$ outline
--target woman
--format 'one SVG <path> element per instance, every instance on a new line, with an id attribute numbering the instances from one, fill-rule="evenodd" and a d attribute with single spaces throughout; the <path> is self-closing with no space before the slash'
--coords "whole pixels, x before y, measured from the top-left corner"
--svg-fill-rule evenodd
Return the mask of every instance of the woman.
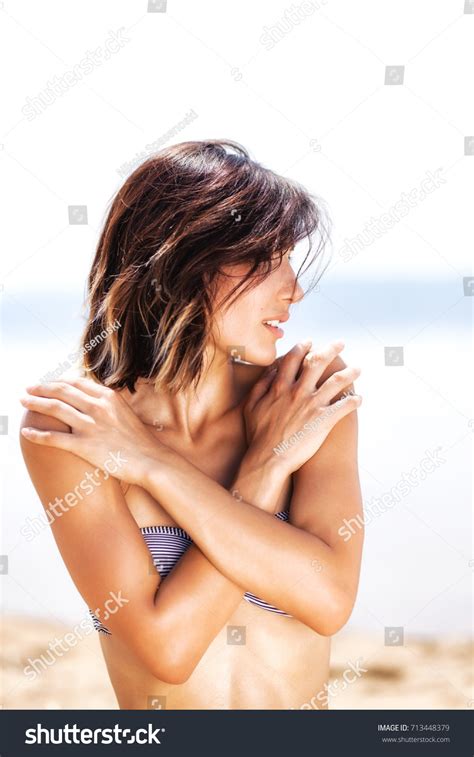
<path id="1" fill-rule="evenodd" d="M 276 343 L 291 306 L 304 295 L 289 259 L 295 244 L 323 230 L 321 211 L 303 188 L 259 165 L 234 141 L 185 142 L 165 149 L 138 167 L 118 192 L 109 211 L 89 277 L 89 318 L 83 337 L 84 377 L 28 387 L 20 442 L 29 473 L 45 508 L 58 496 L 67 503 L 52 521 L 53 533 L 66 566 L 93 615 L 119 708 L 224 709 L 295 709 L 306 706 L 327 707 L 330 637 L 348 621 L 355 599 L 361 559 L 362 533 L 345 542 L 338 533 L 343 521 L 361 514 L 361 498 L 357 466 L 357 397 L 352 383 L 360 372 L 341 361 L 341 341 L 312 353 L 310 343 L 299 344 L 276 361 Z"/>

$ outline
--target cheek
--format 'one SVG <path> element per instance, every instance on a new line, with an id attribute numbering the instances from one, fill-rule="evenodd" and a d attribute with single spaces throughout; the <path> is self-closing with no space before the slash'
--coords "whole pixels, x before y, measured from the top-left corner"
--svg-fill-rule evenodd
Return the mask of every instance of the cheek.
<path id="1" fill-rule="evenodd" d="M 242 295 L 227 309 L 216 313 L 213 330 L 214 337 L 218 347 L 222 353 L 235 355 L 246 361 L 262 365 L 270 365 L 276 357 L 276 349 L 275 342 L 266 331 L 262 322 L 271 310 L 268 303 L 273 301 L 270 277 Z"/>
<path id="2" fill-rule="evenodd" d="M 260 324 L 264 317 L 263 299 L 257 287 L 246 293 L 233 304 L 227 315 L 229 326 L 235 331 L 246 334 L 250 337 L 254 338 Z"/>
<path id="3" fill-rule="evenodd" d="M 276 350 L 275 343 L 266 331 L 262 323 L 264 316 L 262 305 L 259 301 L 253 298 L 251 302 L 246 300 L 238 303 L 229 309 L 226 314 L 222 315 L 216 323 L 218 327 L 218 346 L 223 353 L 237 357 L 245 361 L 261 365 L 270 365 L 276 357 Z"/>
<path id="4" fill-rule="evenodd" d="M 255 315 L 250 308 L 237 306 L 231 308 L 222 316 L 220 328 L 221 338 L 226 344 L 243 345 L 254 338 L 255 326 Z"/>

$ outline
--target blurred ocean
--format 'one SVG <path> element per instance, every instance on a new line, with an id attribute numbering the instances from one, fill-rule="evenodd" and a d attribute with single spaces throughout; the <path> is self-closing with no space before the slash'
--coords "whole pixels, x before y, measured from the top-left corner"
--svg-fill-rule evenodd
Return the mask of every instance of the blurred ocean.
<path id="1" fill-rule="evenodd" d="M 464 632 L 471 630 L 472 531 L 470 458 L 473 424 L 471 369 L 472 299 L 464 295 L 462 281 L 455 275 L 442 278 L 349 280 L 337 274 L 321 280 L 320 288 L 296 306 L 278 348 L 281 354 L 302 338 L 312 337 L 316 348 L 335 338 L 343 338 L 347 346 L 342 355 L 348 364 L 361 366 L 362 374 L 356 386 L 364 398 L 359 414 L 359 455 L 361 482 L 366 511 L 373 515 L 366 526 L 366 539 L 359 595 L 350 624 L 351 628 L 380 631 L 385 626 L 405 627 L 407 633 L 433 634 Z M 3 294 L 3 343 L 5 354 L 1 415 L 9 415 L 9 436 L 3 439 L 5 479 L 2 508 L 2 553 L 9 557 L 9 579 L 4 584 L 4 611 L 26 613 L 74 623 L 87 609 L 63 565 L 49 528 L 27 543 L 19 532 L 27 517 L 42 514 L 42 507 L 29 480 L 19 451 L 18 426 L 23 411 L 18 399 L 27 384 L 58 368 L 76 348 L 81 330 L 82 291 L 80 286 L 70 290 L 5 290 Z M 374 518 L 374 503 L 412 472 L 414 482 L 396 504 Z M 423 478 L 417 474 L 431 453 L 441 462 Z M 385 348 L 397 347 L 395 365 L 384 365 Z"/>

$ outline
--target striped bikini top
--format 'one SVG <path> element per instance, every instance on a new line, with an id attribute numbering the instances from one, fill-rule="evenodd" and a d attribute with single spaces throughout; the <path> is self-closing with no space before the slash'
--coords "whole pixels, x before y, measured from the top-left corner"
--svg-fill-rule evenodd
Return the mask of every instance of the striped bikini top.
<path id="1" fill-rule="evenodd" d="M 161 525 L 144 527 L 140 529 L 152 557 L 153 563 L 162 580 L 166 577 L 193 542 L 189 534 L 180 527 L 174 526 Z M 292 616 L 257 597 L 249 591 L 244 594 L 245 600 L 262 608 L 288 617 Z M 89 611 L 95 630 L 105 634 L 112 635 L 109 630 L 90 609 Z M 282 521 L 288 521 L 288 511 L 282 511 L 274 515 Z"/>

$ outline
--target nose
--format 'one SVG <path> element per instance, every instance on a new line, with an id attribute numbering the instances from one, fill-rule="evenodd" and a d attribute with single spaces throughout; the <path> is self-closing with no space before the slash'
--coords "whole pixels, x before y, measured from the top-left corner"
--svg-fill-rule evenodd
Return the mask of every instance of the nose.
<path id="1" fill-rule="evenodd" d="M 294 288 L 291 297 L 291 301 L 292 303 L 296 303 L 303 299 L 304 295 L 304 291 L 299 282 L 295 277 Z"/>

